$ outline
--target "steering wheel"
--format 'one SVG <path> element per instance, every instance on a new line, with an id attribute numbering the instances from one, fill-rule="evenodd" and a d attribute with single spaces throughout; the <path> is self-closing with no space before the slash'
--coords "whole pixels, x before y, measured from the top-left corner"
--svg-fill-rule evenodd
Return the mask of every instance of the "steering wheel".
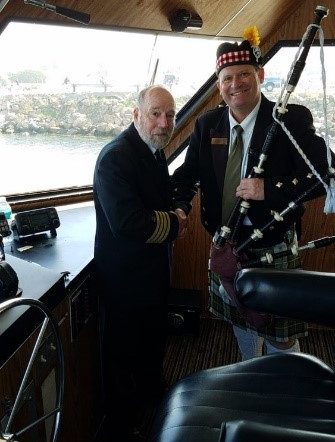
<path id="1" fill-rule="evenodd" d="M 21 435 L 53 416 L 53 422 L 49 440 L 51 442 L 57 442 L 62 415 L 64 395 L 64 359 L 62 346 L 58 324 L 51 312 L 41 301 L 28 298 L 16 298 L 9 299 L 0 303 L 0 315 L 13 308 L 20 306 L 28 306 L 36 309 L 43 314 L 44 318 L 39 330 L 37 338 L 24 373 L 13 405 L 10 410 L 8 420 L 0 434 L 0 440 L 18 442 Z M 57 353 L 57 361 L 55 373 L 56 385 L 56 392 L 55 405 L 53 409 L 42 416 L 38 417 L 32 422 L 22 428 L 16 428 L 17 424 L 15 418 L 22 402 L 24 392 L 32 370 L 35 359 L 42 344 L 48 325 L 51 327 L 51 331 L 55 338 L 55 349 Z"/>

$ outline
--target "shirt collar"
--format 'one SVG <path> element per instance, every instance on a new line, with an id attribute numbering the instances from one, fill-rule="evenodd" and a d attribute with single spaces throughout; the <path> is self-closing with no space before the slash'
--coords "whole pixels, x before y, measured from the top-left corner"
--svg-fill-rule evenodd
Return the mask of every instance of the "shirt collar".
<path id="1" fill-rule="evenodd" d="M 261 102 L 261 97 L 260 97 L 258 102 L 254 108 L 248 115 L 241 123 L 238 123 L 233 116 L 229 110 L 229 118 L 230 128 L 232 129 L 234 126 L 239 125 L 243 128 L 244 132 L 246 133 L 253 129 L 260 106 Z"/>
<path id="2" fill-rule="evenodd" d="M 157 150 L 157 149 L 147 144 L 146 144 L 152 153 L 155 154 Z"/>

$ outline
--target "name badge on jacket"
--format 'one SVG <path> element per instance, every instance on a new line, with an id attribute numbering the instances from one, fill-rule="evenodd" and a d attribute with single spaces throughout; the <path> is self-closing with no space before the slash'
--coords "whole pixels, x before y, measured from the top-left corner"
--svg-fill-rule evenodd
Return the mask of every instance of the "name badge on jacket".
<path id="1" fill-rule="evenodd" d="M 226 147 L 228 143 L 227 137 L 213 136 L 211 138 L 211 145 L 220 147 L 218 146 Z"/>

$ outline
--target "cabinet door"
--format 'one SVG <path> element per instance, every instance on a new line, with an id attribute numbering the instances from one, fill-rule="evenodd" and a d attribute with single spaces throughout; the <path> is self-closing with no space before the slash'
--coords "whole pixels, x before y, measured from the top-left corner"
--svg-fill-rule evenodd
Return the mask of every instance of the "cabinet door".
<path id="1" fill-rule="evenodd" d="M 102 419 L 102 397 L 99 332 L 98 318 L 97 314 L 98 308 L 98 302 L 96 294 L 92 288 L 92 275 L 87 274 L 69 290 L 69 294 L 67 298 L 69 315 L 69 327 L 65 327 L 66 333 L 63 338 L 66 367 L 65 390 L 65 409 L 63 427 L 60 440 L 64 442 L 72 441 L 81 442 L 91 442 L 94 438 Z"/>

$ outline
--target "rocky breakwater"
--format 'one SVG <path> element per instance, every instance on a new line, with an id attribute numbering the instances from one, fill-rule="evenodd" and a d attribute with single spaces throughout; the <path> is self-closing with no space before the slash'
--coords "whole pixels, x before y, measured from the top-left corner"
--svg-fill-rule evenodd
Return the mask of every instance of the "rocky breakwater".
<path id="1" fill-rule="evenodd" d="M 129 93 L 96 93 L 68 94 L 28 94 L 5 96 L 0 97 L 0 133 L 6 134 L 19 133 L 35 134 L 39 133 L 46 134 L 65 134 L 72 135 L 76 134 L 85 135 L 108 136 L 112 137 L 120 133 L 132 120 L 132 113 L 136 100 L 136 95 Z"/>

